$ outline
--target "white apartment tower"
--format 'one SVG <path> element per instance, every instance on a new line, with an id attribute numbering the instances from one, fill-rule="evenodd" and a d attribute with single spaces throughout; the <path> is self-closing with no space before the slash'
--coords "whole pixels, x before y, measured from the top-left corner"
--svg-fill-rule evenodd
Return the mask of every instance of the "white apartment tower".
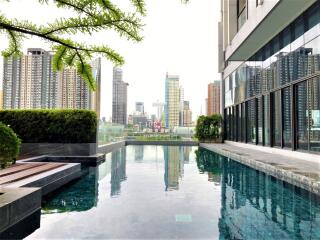
<path id="1" fill-rule="evenodd" d="M 60 72 L 53 71 L 52 63 L 53 53 L 39 48 L 30 48 L 24 56 L 17 58 L 12 57 L 4 59 L 3 92 L 3 109 L 87 109 L 98 110 L 95 104 L 92 104 L 92 99 L 96 99 L 100 93 L 100 83 L 101 79 L 100 68 L 100 59 L 94 60 L 93 69 L 97 84 L 97 91 L 93 92 L 88 88 L 84 81 L 77 73 L 76 69 L 67 68 Z"/>

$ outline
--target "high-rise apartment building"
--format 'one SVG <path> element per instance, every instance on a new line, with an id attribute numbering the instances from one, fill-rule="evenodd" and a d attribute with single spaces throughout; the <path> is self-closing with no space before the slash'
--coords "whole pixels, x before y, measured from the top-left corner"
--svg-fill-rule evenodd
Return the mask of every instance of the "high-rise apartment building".
<path id="1" fill-rule="evenodd" d="M 3 92 L 3 109 L 59 109 L 63 108 L 80 109 L 85 109 L 98 110 L 97 106 L 91 103 L 92 98 L 96 102 L 100 101 L 98 97 L 100 93 L 100 74 L 95 74 L 97 85 L 97 91 L 94 92 L 89 89 L 82 78 L 77 73 L 76 69 L 67 68 L 60 72 L 53 71 L 52 63 L 53 53 L 39 48 L 29 48 L 26 55 L 19 58 L 15 58 L 11 57 L 4 59 Z M 96 64 L 95 67 L 100 71 L 101 66 Z M 100 62 L 99 58 L 93 62 Z"/>
<path id="2" fill-rule="evenodd" d="M 118 68 L 119 67 L 114 67 L 113 70 L 113 91 L 112 112 L 112 122 L 124 125 L 127 125 L 127 91 L 128 83 L 124 82 L 123 79 L 123 74 L 122 69 Z"/>
<path id="3" fill-rule="evenodd" d="M 264 146 L 286 148 L 296 150 L 320 152 L 320 63 L 320 34 L 319 30 L 320 22 L 320 1 L 316 0 L 293 1 L 285 0 L 263 1 L 221 0 L 222 11 L 222 20 L 219 24 L 219 69 L 222 74 L 222 107 L 224 111 L 225 125 L 225 139 L 233 141 L 258 144 Z"/>
<path id="4" fill-rule="evenodd" d="M 165 87 L 165 124 L 166 128 L 171 129 L 175 127 L 179 126 L 179 119 L 180 105 L 179 76 L 171 75 L 166 74 Z"/>
<path id="5" fill-rule="evenodd" d="M 220 114 L 220 85 L 221 85 L 220 81 L 215 81 L 212 83 L 208 84 L 208 93 L 207 104 L 207 108 L 206 112 L 208 116 L 212 115 L 213 114 Z"/>

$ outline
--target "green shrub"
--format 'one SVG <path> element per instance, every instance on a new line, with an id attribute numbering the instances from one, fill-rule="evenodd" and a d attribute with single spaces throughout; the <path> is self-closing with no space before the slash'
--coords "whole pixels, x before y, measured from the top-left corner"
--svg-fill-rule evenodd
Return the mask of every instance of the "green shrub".
<path id="1" fill-rule="evenodd" d="M 221 141 L 222 137 L 222 126 L 223 120 L 221 115 L 219 114 L 215 114 L 211 116 L 200 116 L 197 121 L 196 129 L 196 133 L 195 135 L 198 139 L 200 141 L 207 141 L 205 140 L 213 141 L 217 141 L 217 140 Z"/>
<path id="2" fill-rule="evenodd" d="M 0 168 L 4 168 L 8 165 L 16 162 L 15 161 L 15 160 L 19 153 L 21 142 L 20 140 L 11 128 L 0 122 Z"/>
<path id="3" fill-rule="evenodd" d="M 87 110 L 4 110 L 0 112 L 0 121 L 10 126 L 22 141 L 24 143 L 91 143 L 96 142 L 97 126 L 97 116 L 95 112 Z"/>

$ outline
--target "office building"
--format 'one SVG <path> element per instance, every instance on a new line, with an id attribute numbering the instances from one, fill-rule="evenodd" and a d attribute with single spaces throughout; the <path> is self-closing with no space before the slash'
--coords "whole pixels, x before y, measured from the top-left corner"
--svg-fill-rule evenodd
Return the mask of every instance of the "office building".
<path id="1" fill-rule="evenodd" d="M 212 83 L 208 84 L 208 96 L 206 106 L 207 106 L 206 113 L 209 116 L 215 114 L 220 114 L 220 81 L 215 81 Z"/>
<path id="2" fill-rule="evenodd" d="M 26 55 L 19 58 L 15 58 L 11 57 L 4 59 L 3 92 L 3 109 L 10 109 L 88 109 L 95 110 L 99 113 L 98 107 L 100 91 L 100 73 L 95 75 L 98 90 L 94 92 L 89 89 L 82 78 L 77 73 L 76 69 L 67 68 L 60 72 L 53 71 L 52 63 L 53 53 L 39 48 L 29 48 Z M 100 72 L 101 65 L 95 64 L 93 68 L 96 72 Z M 99 58 L 93 62 L 100 62 Z M 96 104 L 91 104 L 93 100 Z"/>
<path id="3" fill-rule="evenodd" d="M 144 113 L 144 103 L 142 102 L 136 102 L 135 107 L 136 112 L 140 113 L 142 116 Z"/>
<path id="4" fill-rule="evenodd" d="M 113 91 L 112 112 L 112 122 L 124 125 L 127 125 L 127 93 L 128 83 L 124 82 L 122 78 L 123 78 L 123 74 L 122 69 L 115 67 L 113 69 Z"/>
<path id="5" fill-rule="evenodd" d="M 170 75 L 166 74 L 165 87 L 165 127 L 171 130 L 175 127 L 180 125 L 179 124 L 180 100 L 179 78 L 179 77 L 180 76 Z"/>
<path id="6" fill-rule="evenodd" d="M 186 127 L 191 127 L 192 125 L 192 111 L 190 110 L 189 101 L 185 101 L 184 100 L 182 113 L 183 117 L 183 121 L 181 126 Z"/>
<path id="7" fill-rule="evenodd" d="M 219 69 L 222 75 L 222 105 L 225 122 L 225 139 L 229 140 L 266 146 L 290 149 L 296 151 L 320 152 L 320 60 L 320 34 L 319 30 L 320 24 L 320 1 L 314 0 L 295 1 L 285 0 L 264 1 L 222 0 L 222 20 L 219 24 Z"/>

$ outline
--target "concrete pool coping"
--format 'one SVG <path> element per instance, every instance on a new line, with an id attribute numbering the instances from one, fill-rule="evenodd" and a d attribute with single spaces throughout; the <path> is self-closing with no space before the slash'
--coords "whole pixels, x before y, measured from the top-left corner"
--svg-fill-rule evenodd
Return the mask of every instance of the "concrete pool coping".
<path id="1" fill-rule="evenodd" d="M 36 213 L 37 213 L 39 221 L 35 224 L 40 226 L 40 220 L 41 198 L 41 192 L 40 188 L 9 188 L 0 186 L 0 192 L 4 194 L 0 195 L 0 239 L 9 238 L 15 238 L 18 236 L 12 231 L 10 231 L 10 228 L 16 225 L 20 222 Z"/>
<path id="2" fill-rule="evenodd" d="M 280 150 L 280 149 L 268 151 L 268 149 L 264 150 L 260 150 L 263 147 L 249 146 L 246 144 L 236 143 L 236 144 L 227 142 L 223 144 L 212 144 L 200 143 L 200 147 L 217 153 L 248 166 L 272 176 L 276 178 L 311 192 L 320 196 L 320 156 L 315 154 L 290 152 L 285 150 Z"/>

